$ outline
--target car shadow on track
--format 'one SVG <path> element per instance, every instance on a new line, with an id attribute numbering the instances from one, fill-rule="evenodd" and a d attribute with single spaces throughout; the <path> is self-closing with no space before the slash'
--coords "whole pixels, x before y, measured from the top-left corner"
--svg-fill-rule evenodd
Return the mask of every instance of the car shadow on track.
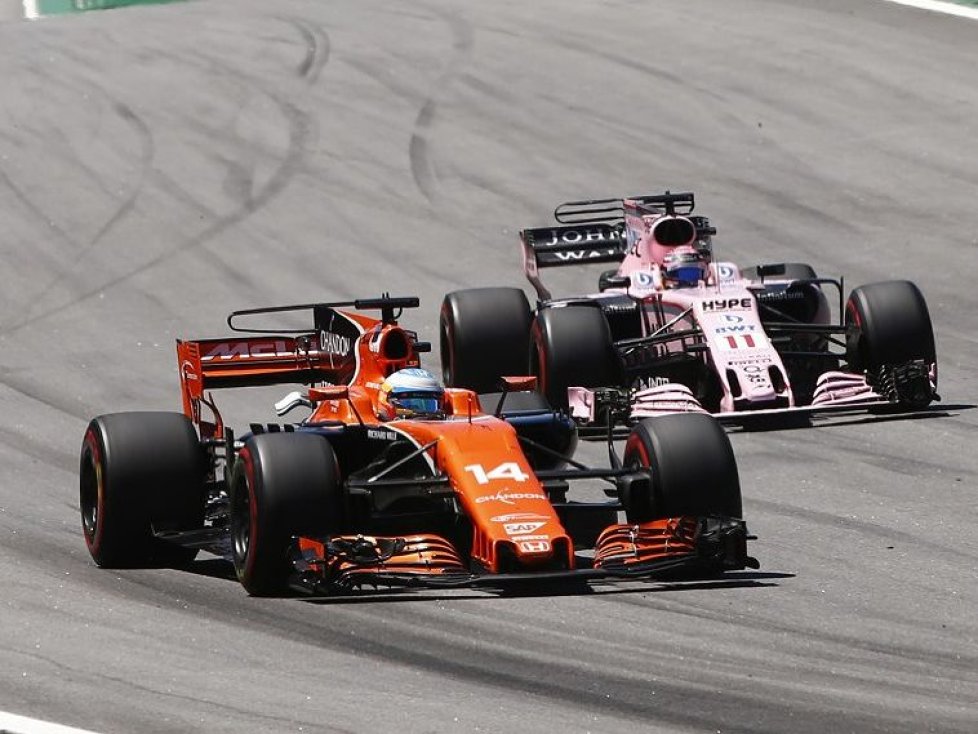
<path id="1" fill-rule="evenodd" d="M 229 581 L 237 582 L 233 565 L 230 561 L 220 558 L 207 558 L 196 560 L 185 566 L 179 568 L 179 570 L 201 576 Z"/>
<path id="2" fill-rule="evenodd" d="M 637 594 L 718 589 L 766 588 L 779 586 L 778 580 L 796 577 L 791 573 L 750 571 L 741 573 L 732 573 L 720 578 L 660 580 L 642 582 L 638 581 L 608 581 L 585 583 L 561 583 L 533 584 L 529 578 L 526 586 L 503 591 L 487 589 L 477 591 L 461 590 L 446 593 L 442 591 L 434 592 L 424 589 L 367 589 L 328 596 L 296 597 L 297 601 L 310 604 L 323 605 L 392 602 L 421 602 L 475 600 L 489 600 L 503 598 L 534 598 L 574 596 Z"/>
<path id="3" fill-rule="evenodd" d="M 866 425 L 880 423 L 899 421 L 914 421 L 956 417 L 961 411 L 974 410 L 978 405 L 970 404 L 944 404 L 940 406 L 932 406 L 928 408 L 911 412 L 906 412 L 871 414 L 865 414 L 846 418 L 836 417 L 825 417 L 824 420 L 813 421 L 812 428 L 830 428 L 838 426 Z"/>

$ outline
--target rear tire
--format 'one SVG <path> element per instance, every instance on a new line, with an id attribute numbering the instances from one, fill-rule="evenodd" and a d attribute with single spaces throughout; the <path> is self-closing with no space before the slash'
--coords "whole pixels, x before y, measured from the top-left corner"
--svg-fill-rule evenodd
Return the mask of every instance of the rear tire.
<path id="1" fill-rule="evenodd" d="M 613 351 L 611 330 L 605 316 L 599 307 L 585 306 L 566 306 L 543 309 L 536 317 L 531 332 L 531 365 L 540 382 L 540 388 L 550 404 L 556 408 L 568 409 L 567 388 L 571 386 L 594 387 L 618 386 L 622 379 L 619 361 Z"/>
<path id="2" fill-rule="evenodd" d="M 652 476 L 651 485 L 631 496 L 621 498 L 628 521 L 634 523 L 669 517 L 717 515 L 736 518 L 742 517 L 742 502 L 737 465 L 729 439 L 719 423 L 709 415 L 688 413 L 645 419 L 633 428 L 626 444 L 623 461 L 626 467 L 650 467 Z"/>
<path id="3" fill-rule="evenodd" d="M 250 439 L 239 454 L 232 476 L 230 492 L 232 555 L 237 578 L 250 595 L 272 596 L 286 594 L 292 569 L 289 551 L 294 535 L 322 536 L 340 533 L 344 524 L 344 506 L 337 460 L 331 445 L 321 436 L 305 433 L 262 434 Z"/>
<path id="4" fill-rule="evenodd" d="M 80 509 L 85 542 L 92 557 L 99 567 L 112 568 L 185 565 L 196 557 L 198 551 L 156 539 L 154 529 L 185 530 L 203 526 L 206 458 L 191 422 L 183 414 L 162 412 L 133 412 L 104 415 L 91 421 L 84 437 L 80 459 Z"/>
<path id="5" fill-rule="evenodd" d="M 527 356 L 531 318 L 530 306 L 522 290 L 515 288 L 482 288 L 451 292 L 444 297 L 440 317 L 440 342 L 443 379 L 446 386 L 466 388 L 479 392 L 492 392 L 498 390 L 501 376 L 527 375 L 528 369 Z"/>

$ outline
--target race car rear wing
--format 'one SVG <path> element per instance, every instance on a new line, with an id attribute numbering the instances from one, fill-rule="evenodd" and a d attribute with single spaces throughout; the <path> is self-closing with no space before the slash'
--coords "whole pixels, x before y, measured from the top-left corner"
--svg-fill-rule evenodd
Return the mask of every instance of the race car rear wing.
<path id="1" fill-rule="evenodd" d="M 379 324 L 394 324 L 402 308 L 419 306 L 418 298 L 383 298 L 330 303 L 315 303 L 235 311 L 228 316 L 227 322 L 232 331 L 243 332 L 248 335 L 187 341 L 176 340 L 184 413 L 196 423 L 201 424 L 200 407 L 202 402 L 218 413 L 204 392 L 214 389 L 293 383 L 313 384 L 319 382 L 347 384 L 355 377 L 358 366 L 357 350 L 360 338 L 369 329 Z M 274 329 L 242 327 L 236 323 L 244 317 L 312 310 L 314 329 Z M 404 331 L 403 335 L 411 344 L 404 347 L 407 354 L 423 351 L 429 346 L 418 342 L 415 333 Z M 377 309 L 382 311 L 381 320 L 342 311 L 341 307 L 357 309 Z M 217 414 L 217 427 L 222 422 Z"/>
<path id="2" fill-rule="evenodd" d="M 672 193 L 667 191 L 663 194 L 645 195 L 614 199 L 599 199 L 565 202 L 555 208 L 554 217 L 561 225 L 552 227 L 525 229 L 520 232 L 525 274 L 541 300 L 549 300 L 552 296 L 540 279 L 539 270 L 543 268 L 585 264 L 618 263 L 624 259 L 628 248 L 628 239 L 625 232 L 626 217 L 642 217 L 648 215 L 684 216 L 692 223 L 700 240 L 708 241 L 715 231 L 706 217 L 690 215 L 695 205 L 694 194 L 690 192 Z"/>
<path id="3" fill-rule="evenodd" d="M 573 225 L 521 230 L 520 237 L 524 263 L 524 272 L 542 300 L 549 300 L 550 294 L 539 279 L 539 269 L 558 266 L 622 262 L 625 255 L 625 241 L 621 227 L 605 223 L 595 223 L 585 226 Z"/>

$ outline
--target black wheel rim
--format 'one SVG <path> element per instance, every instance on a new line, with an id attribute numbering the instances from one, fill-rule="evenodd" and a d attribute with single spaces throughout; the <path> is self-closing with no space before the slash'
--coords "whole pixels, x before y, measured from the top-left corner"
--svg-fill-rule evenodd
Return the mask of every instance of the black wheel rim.
<path id="1" fill-rule="evenodd" d="M 231 530 L 234 562 L 238 566 L 243 566 L 250 546 L 250 528 L 251 506 L 250 490 L 246 480 L 242 480 L 233 493 L 231 511 Z"/>
<path id="2" fill-rule="evenodd" d="M 101 491 L 101 472 L 95 461 L 91 451 L 87 451 L 84 459 L 80 482 L 80 507 L 84 533 L 89 543 L 93 543 L 97 533 L 99 518 L 99 495 Z"/>

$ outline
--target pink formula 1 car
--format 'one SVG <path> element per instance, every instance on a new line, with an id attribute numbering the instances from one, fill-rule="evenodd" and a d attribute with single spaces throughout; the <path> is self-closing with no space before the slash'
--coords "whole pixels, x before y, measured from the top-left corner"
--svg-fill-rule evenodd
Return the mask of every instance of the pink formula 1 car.
<path id="1" fill-rule="evenodd" d="M 795 263 L 742 267 L 712 260 L 713 228 L 706 217 L 693 215 L 693 193 L 666 194 L 564 203 L 554 211 L 558 226 L 521 231 L 525 273 L 540 298 L 534 311 L 520 288 L 485 288 L 456 291 L 445 296 L 440 319 L 441 356 L 445 383 L 482 392 L 495 391 L 501 375 L 532 373 L 552 406 L 567 409 L 583 425 L 600 426 L 677 412 L 708 412 L 730 422 L 777 417 L 806 417 L 812 413 L 861 409 L 919 409 L 938 399 L 935 342 L 927 306 L 918 288 L 910 281 L 889 281 L 856 287 L 843 305 L 843 281 L 818 277 L 810 265 Z M 618 262 L 619 268 L 601 273 L 598 294 L 554 299 L 539 278 L 543 267 Z M 839 322 L 833 321 L 828 294 L 837 295 Z"/>

